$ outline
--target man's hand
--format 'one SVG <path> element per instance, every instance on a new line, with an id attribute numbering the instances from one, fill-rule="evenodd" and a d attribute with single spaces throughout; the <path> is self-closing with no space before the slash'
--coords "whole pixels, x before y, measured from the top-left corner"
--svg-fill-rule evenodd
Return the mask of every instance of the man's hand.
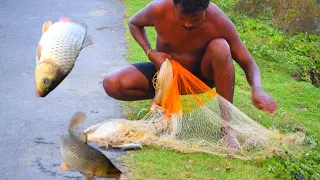
<path id="1" fill-rule="evenodd" d="M 154 52 L 152 51 L 150 52 L 148 57 L 150 61 L 154 64 L 157 69 L 158 70 L 159 70 L 161 66 L 166 59 L 166 58 L 171 59 L 173 58 L 168 54 L 160 52 Z"/>
<path id="2" fill-rule="evenodd" d="M 273 98 L 269 95 L 261 88 L 253 88 L 252 91 L 252 101 L 253 105 L 254 105 L 259 109 L 263 111 L 265 111 L 269 113 L 270 114 L 274 114 L 277 108 L 277 105 Z"/>

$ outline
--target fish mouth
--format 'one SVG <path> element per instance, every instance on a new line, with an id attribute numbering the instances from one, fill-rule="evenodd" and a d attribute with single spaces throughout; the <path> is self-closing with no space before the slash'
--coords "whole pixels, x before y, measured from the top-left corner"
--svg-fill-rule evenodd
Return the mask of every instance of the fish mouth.
<path id="1" fill-rule="evenodd" d="M 122 172 L 121 171 L 117 173 L 116 173 L 114 177 L 114 178 L 118 180 L 119 179 L 121 178 Z"/>
<path id="2" fill-rule="evenodd" d="M 37 89 L 37 95 L 40 97 L 45 97 L 47 95 L 41 91 L 42 90 Z"/>

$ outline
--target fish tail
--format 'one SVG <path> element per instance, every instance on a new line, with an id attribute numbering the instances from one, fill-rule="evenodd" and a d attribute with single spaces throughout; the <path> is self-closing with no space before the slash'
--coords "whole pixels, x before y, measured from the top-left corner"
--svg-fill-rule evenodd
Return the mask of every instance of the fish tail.
<path id="1" fill-rule="evenodd" d="M 74 136 L 76 136 L 74 128 L 76 127 L 74 126 L 78 126 L 80 123 L 84 122 L 84 121 L 86 117 L 84 113 L 82 112 L 78 112 L 74 114 L 69 125 L 68 129 L 69 133 L 73 135 Z"/>
<path id="2" fill-rule="evenodd" d="M 90 177 L 86 175 L 83 175 L 82 178 L 82 180 L 93 180 L 93 177 Z"/>

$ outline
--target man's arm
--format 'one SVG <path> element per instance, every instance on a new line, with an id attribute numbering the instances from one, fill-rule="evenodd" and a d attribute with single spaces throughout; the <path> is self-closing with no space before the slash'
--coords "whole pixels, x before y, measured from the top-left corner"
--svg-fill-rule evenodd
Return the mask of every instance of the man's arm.
<path id="1" fill-rule="evenodd" d="M 248 50 L 242 42 L 236 29 L 232 22 L 229 19 L 229 18 L 224 15 L 220 20 L 222 25 L 222 32 L 224 33 L 223 36 L 227 41 L 229 43 L 232 56 L 232 57 L 240 66 L 244 71 L 248 82 L 252 88 L 262 88 L 261 78 L 261 74 L 259 68 L 253 59 Z"/>
<path id="2" fill-rule="evenodd" d="M 259 68 L 253 59 L 248 50 L 245 46 L 241 40 L 237 31 L 234 25 L 228 17 L 223 13 L 219 19 L 219 23 L 221 27 L 222 36 L 226 39 L 230 46 L 230 50 L 233 58 L 241 67 L 244 71 L 248 82 L 252 88 L 252 101 L 255 106 L 261 110 L 267 111 L 272 114 L 277 109 L 277 105 L 271 96 L 270 96 L 263 90 L 261 80 L 261 74 Z"/>
<path id="3" fill-rule="evenodd" d="M 161 1 L 152 1 L 152 2 L 132 16 L 129 21 L 129 27 L 131 34 L 137 42 L 143 49 L 146 54 L 148 53 L 148 58 L 154 65 L 158 70 L 167 57 L 168 58 L 171 59 L 171 56 L 165 53 L 159 52 L 149 51 L 152 49 L 149 42 L 145 29 L 145 27 L 150 26 L 154 26 L 154 22 L 155 22 L 159 15 L 163 14 Z"/>
<path id="4" fill-rule="evenodd" d="M 148 39 L 147 36 L 145 28 L 147 26 L 153 26 L 155 6 L 153 2 L 152 2 L 132 16 L 129 20 L 129 23 L 128 23 L 130 31 L 132 35 L 137 42 L 143 49 L 145 52 L 146 54 L 151 47 Z"/>

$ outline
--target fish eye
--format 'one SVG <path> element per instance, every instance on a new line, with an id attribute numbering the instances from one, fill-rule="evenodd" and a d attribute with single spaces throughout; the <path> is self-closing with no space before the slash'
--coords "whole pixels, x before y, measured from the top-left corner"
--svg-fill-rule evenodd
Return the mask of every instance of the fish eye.
<path id="1" fill-rule="evenodd" d="M 50 84 L 52 82 L 48 79 L 45 79 L 44 82 L 44 84 Z"/>

